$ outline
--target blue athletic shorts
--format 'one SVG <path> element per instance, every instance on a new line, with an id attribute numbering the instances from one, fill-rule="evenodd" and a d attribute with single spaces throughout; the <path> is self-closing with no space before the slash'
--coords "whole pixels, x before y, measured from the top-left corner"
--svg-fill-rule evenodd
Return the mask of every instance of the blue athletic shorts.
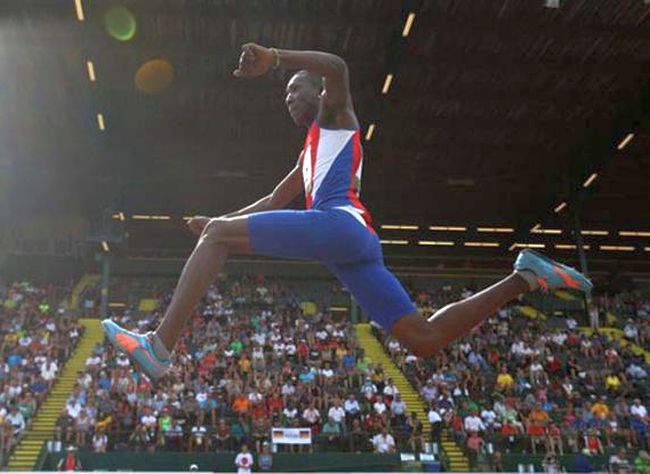
<path id="1" fill-rule="evenodd" d="M 416 312 L 415 306 L 400 282 L 384 265 L 382 248 L 378 237 L 347 211 L 336 208 L 324 210 L 283 210 L 254 213 L 248 216 L 251 253 L 270 257 L 320 261 L 326 265 L 352 294 L 365 313 L 389 333 L 395 321 L 403 316 Z"/>

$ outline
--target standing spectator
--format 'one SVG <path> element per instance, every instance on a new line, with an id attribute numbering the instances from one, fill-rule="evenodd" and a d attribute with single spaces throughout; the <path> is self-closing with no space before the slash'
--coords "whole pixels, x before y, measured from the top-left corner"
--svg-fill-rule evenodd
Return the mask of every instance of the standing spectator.
<path id="1" fill-rule="evenodd" d="M 273 456 L 270 451 L 270 447 L 269 442 L 265 441 L 262 446 L 262 452 L 258 456 L 258 467 L 260 471 L 271 471 L 273 463 Z"/>
<path id="2" fill-rule="evenodd" d="M 429 410 L 428 415 L 428 419 L 431 425 L 431 439 L 435 441 L 439 441 L 442 428 L 442 418 L 440 413 L 436 408 L 435 404 L 432 404 Z M 412 417 L 416 416 L 416 412 L 412 412 Z"/>
<path id="3" fill-rule="evenodd" d="M 237 474 L 251 474 L 251 469 L 254 463 L 253 455 L 249 452 L 247 444 L 242 444 L 240 453 L 235 457 L 235 464 L 237 467 Z"/>
<path id="4" fill-rule="evenodd" d="M 618 452 L 609 457 L 609 469 L 612 474 L 622 474 L 628 472 L 629 463 L 625 449 L 621 448 Z"/>
<path id="5" fill-rule="evenodd" d="M 81 462 L 77 458 L 75 454 L 76 448 L 72 447 L 68 447 L 66 455 L 57 463 L 57 471 L 71 472 L 72 471 L 82 471 L 83 469 Z"/>

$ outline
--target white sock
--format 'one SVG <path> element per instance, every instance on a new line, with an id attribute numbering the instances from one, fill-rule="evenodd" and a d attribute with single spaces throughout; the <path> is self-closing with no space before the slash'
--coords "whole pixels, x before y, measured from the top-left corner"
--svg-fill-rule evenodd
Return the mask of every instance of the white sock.
<path id="1" fill-rule="evenodd" d="M 535 273 L 529 270 L 517 270 L 516 273 L 524 279 L 528 284 L 531 291 L 536 291 L 540 286 L 537 280 Z"/>
<path id="2" fill-rule="evenodd" d="M 164 360 L 169 360 L 170 356 L 170 352 L 169 351 L 162 342 L 159 337 L 155 332 L 151 332 L 150 335 L 153 348 L 155 354 L 159 359 Z"/>

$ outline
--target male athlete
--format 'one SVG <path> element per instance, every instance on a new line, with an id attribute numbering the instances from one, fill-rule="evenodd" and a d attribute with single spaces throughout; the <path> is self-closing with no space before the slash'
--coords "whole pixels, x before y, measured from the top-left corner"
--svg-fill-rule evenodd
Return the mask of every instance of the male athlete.
<path id="1" fill-rule="evenodd" d="M 279 50 L 250 43 L 243 46 L 235 78 L 259 77 L 275 67 L 297 70 L 286 86 L 286 106 L 296 125 L 308 128 L 304 147 L 297 164 L 269 195 L 243 209 L 221 217 L 196 216 L 188 222 L 189 228 L 200 237 L 182 272 L 170 304 L 159 327 L 154 332 L 139 334 L 124 330 L 108 319 L 102 323 L 111 342 L 137 362 L 148 376 L 159 379 L 170 368 L 170 354 L 194 308 L 221 270 L 228 256 L 250 254 L 284 258 L 316 260 L 326 265 L 354 296 L 366 314 L 417 356 L 427 357 L 468 332 L 500 307 L 523 293 L 540 289 L 570 288 L 588 293 L 592 290 L 592 283 L 577 271 L 531 251 L 523 250 L 515 261 L 513 273 L 498 283 L 464 300 L 446 306 L 427 319 L 420 314 L 400 283 L 384 264 L 381 243 L 371 225 L 370 214 L 359 199 L 359 186 L 363 159 L 359 126 L 349 89 L 348 67 L 339 56 L 322 52 Z M 307 210 L 281 210 L 304 190 Z"/>

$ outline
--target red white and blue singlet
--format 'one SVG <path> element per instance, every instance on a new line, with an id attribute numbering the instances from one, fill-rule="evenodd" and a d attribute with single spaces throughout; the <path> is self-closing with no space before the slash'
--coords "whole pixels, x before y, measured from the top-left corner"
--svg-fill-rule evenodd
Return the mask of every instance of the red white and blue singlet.
<path id="1" fill-rule="evenodd" d="M 315 121 L 308 131 L 300 157 L 307 209 L 326 209 L 335 208 L 345 210 L 370 229 L 371 215 L 359 199 L 363 160 L 363 153 L 360 141 L 360 129 L 329 129 L 321 127 Z"/>
<path id="2" fill-rule="evenodd" d="M 334 274 L 353 295 L 365 313 L 389 332 L 396 320 L 405 315 L 414 313 L 416 308 L 401 284 L 385 266 L 380 241 L 372 227 L 370 214 L 359 198 L 363 158 L 359 129 L 326 129 L 314 122 L 308 131 L 298 163 L 301 169 L 305 192 L 306 210 L 278 210 L 249 214 L 248 219 L 250 247 L 253 254 L 279 258 L 314 260 L 321 262 Z"/>

